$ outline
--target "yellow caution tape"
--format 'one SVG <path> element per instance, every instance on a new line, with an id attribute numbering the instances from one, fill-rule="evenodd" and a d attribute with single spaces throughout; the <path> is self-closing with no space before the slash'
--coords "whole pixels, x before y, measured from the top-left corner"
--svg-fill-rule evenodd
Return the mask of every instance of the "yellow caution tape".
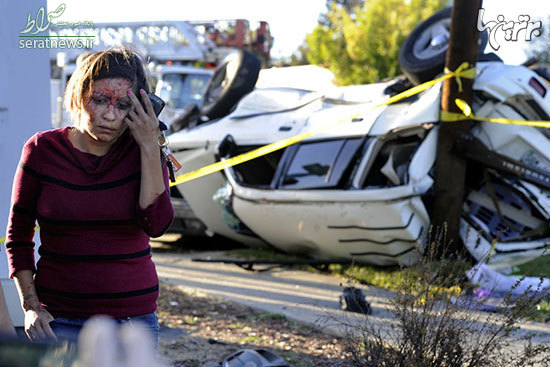
<path id="1" fill-rule="evenodd" d="M 171 187 L 194 179 L 202 177 L 207 175 L 244 162 L 252 160 L 256 158 L 270 153 L 296 143 L 309 137 L 317 134 L 337 124 L 349 120 L 347 119 L 315 130 L 304 133 L 270 144 L 261 147 L 256 149 L 225 160 L 223 160 L 177 177 L 175 182 L 170 183 Z M 356 117 L 359 114 L 355 114 L 352 118 Z"/>
<path id="2" fill-rule="evenodd" d="M 479 117 L 474 115 L 471 108 L 468 103 L 463 100 L 459 99 L 455 99 L 456 104 L 462 112 L 462 113 L 447 112 L 442 110 L 441 113 L 440 120 L 444 122 L 453 122 L 466 120 L 485 121 L 502 124 L 509 124 L 527 126 L 539 127 L 546 128 L 550 128 L 550 121 L 524 120 L 515 120 L 513 119 L 501 118 Z"/>
<path id="3" fill-rule="evenodd" d="M 463 91 L 462 82 L 461 78 L 463 78 L 474 79 L 475 75 L 475 68 L 466 69 L 469 65 L 467 64 L 469 63 L 463 62 L 457 69 L 454 73 L 455 74 L 456 82 L 458 86 L 458 91 L 461 92 Z M 450 71 L 446 66 L 444 69 L 444 73 L 447 74 L 451 74 L 454 72 Z"/>
<path id="4" fill-rule="evenodd" d="M 336 122 L 328 124 L 320 128 L 269 144 L 248 152 L 239 155 L 201 168 L 184 174 L 177 177 L 175 182 L 170 182 L 170 187 L 193 180 L 238 164 L 257 158 L 301 141 L 307 138 L 320 133 L 339 124 L 353 119 L 359 116 L 360 114 L 369 112 L 385 105 L 389 105 L 424 91 L 438 83 L 451 78 L 456 78 L 460 90 L 462 87 L 461 78 L 473 79 L 475 76 L 475 68 L 470 68 L 468 63 L 464 62 L 454 71 L 445 70 L 445 75 L 439 78 L 429 81 L 398 94 L 390 98 L 384 102 L 374 106 L 369 109 L 345 118 Z"/>

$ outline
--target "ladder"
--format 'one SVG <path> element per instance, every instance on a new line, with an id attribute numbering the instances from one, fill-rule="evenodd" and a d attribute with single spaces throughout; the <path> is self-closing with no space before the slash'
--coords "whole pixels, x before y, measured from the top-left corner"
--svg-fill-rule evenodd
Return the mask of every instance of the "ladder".
<path id="1" fill-rule="evenodd" d="M 50 48 L 50 59 L 55 60 L 61 52 L 65 54 L 66 63 L 74 62 L 79 55 L 86 51 L 96 52 L 120 44 L 130 44 L 139 50 L 146 61 L 164 62 L 169 60 L 184 63 L 188 62 L 203 61 L 209 63 L 218 63 L 220 56 L 215 44 L 206 36 L 198 32 L 193 25 L 185 21 L 143 21 L 139 22 L 117 22 L 84 24 L 74 27 L 51 25 L 49 29 L 51 43 L 56 42 L 56 47 Z M 74 41 L 78 39 L 82 40 L 83 48 L 66 47 L 68 42 L 58 42 L 63 39 Z"/>

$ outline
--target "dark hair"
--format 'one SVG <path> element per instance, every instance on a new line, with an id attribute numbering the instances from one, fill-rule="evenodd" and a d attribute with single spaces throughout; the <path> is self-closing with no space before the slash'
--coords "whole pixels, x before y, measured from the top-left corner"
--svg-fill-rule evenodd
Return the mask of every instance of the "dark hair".
<path id="1" fill-rule="evenodd" d="M 137 93 L 139 89 L 150 91 L 146 69 L 141 58 L 137 53 L 127 46 L 120 46 L 95 53 L 87 52 L 79 56 L 76 62 L 76 68 L 67 85 L 64 98 L 64 104 L 66 109 L 70 112 L 74 124 L 78 125 L 80 121 L 80 112 L 83 105 L 88 101 L 92 94 L 94 81 L 106 78 L 125 78 L 131 81 L 134 92 Z"/>

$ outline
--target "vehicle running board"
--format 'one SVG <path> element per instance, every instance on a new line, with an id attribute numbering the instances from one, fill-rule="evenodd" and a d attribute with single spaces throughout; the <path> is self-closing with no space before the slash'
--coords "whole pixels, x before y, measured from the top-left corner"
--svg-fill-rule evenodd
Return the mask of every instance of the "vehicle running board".
<path id="1" fill-rule="evenodd" d="M 261 272 L 286 266 L 301 265 L 306 265 L 311 266 L 321 271 L 327 272 L 330 264 L 351 265 L 356 262 L 349 260 L 334 260 L 330 259 L 322 260 L 324 259 L 316 260 L 301 259 L 293 260 L 258 260 L 236 259 L 227 259 L 195 258 L 190 259 L 195 262 L 216 263 L 234 264 L 246 270 L 250 271 Z M 258 269 L 254 269 L 254 267 L 259 265 L 266 266 L 265 268 Z"/>

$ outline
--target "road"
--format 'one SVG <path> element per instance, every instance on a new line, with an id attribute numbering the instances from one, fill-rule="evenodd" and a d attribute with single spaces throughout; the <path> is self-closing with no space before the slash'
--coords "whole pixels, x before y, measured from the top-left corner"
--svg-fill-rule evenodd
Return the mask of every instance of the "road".
<path id="1" fill-rule="evenodd" d="M 194 253 L 154 251 L 153 257 L 161 280 L 167 283 L 178 286 L 185 290 L 189 290 L 237 302 L 265 312 L 283 314 L 289 319 L 315 325 L 322 328 L 329 333 L 341 334 L 345 325 L 358 325 L 366 316 L 342 310 L 338 301 L 347 280 L 338 277 L 305 271 L 284 269 L 273 269 L 263 272 L 251 272 L 231 264 L 196 262 L 191 258 L 209 258 L 214 259 L 227 258 L 223 251 Z M 394 295 L 390 292 L 376 287 L 360 286 L 372 308 L 372 315 L 367 316 L 370 324 L 387 331 L 394 320 L 390 311 L 390 301 Z M 521 334 L 537 333 L 536 342 L 550 342 L 550 327 L 548 323 L 527 322 L 521 325 Z M 477 313 L 475 316 L 482 320 L 488 319 L 492 314 Z M 515 351 L 519 350 L 521 344 L 513 343 Z"/>
<path id="2" fill-rule="evenodd" d="M 191 261 L 192 257 L 211 258 L 224 258 L 223 252 L 211 252 L 192 255 L 163 253 L 153 255 L 160 279 L 170 284 L 180 286 L 185 289 L 227 299 L 265 312 L 283 314 L 289 319 L 321 326 L 331 333 L 340 333 L 341 323 L 334 320 L 346 320 L 356 325 L 364 315 L 345 312 L 340 309 L 339 298 L 343 289 L 341 285 L 342 279 L 332 276 L 288 269 L 274 269 L 264 272 L 251 272 L 234 265 L 218 263 L 205 263 Z M 392 318 L 387 310 L 390 293 L 378 288 L 371 287 L 363 290 L 372 307 L 377 321 L 386 323 Z"/>

